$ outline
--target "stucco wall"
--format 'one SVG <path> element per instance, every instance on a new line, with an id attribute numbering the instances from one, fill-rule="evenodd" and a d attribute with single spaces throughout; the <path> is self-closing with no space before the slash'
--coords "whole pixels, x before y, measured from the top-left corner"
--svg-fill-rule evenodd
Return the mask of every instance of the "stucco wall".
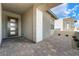
<path id="1" fill-rule="evenodd" d="M 2 37 L 2 11 L 1 2 L 0 4 L 0 43 L 1 45 Z"/>
<path id="2" fill-rule="evenodd" d="M 43 13 L 40 9 L 36 8 L 36 42 L 39 42 L 43 40 Z"/>
<path id="3" fill-rule="evenodd" d="M 34 7 L 33 7 L 33 39 L 34 41 L 39 41 L 39 42 L 42 41 L 42 40 L 51 36 L 51 34 L 53 34 L 53 30 L 51 31 L 51 21 L 50 20 L 54 21 L 55 19 L 51 17 L 51 15 L 47 13 L 47 11 L 46 10 L 48 6 L 46 4 L 42 4 L 42 5 L 41 4 L 38 4 L 38 5 L 34 5 Z M 36 18 L 38 15 L 37 15 L 36 10 L 37 10 L 37 8 L 40 10 L 41 14 L 39 15 L 40 18 L 39 19 L 41 19 L 42 22 L 42 27 L 40 22 L 40 26 L 41 26 L 42 30 L 38 30 L 37 32 L 36 29 L 37 29 L 37 21 L 39 20 Z M 43 32 L 39 35 L 35 34 L 39 32 Z M 40 37 L 41 34 L 41 39 L 40 38 L 38 39 L 36 38 L 37 36 Z M 43 17 L 41 18 L 41 17 Z M 41 14 L 42 14 L 42 15 Z M 39 28 L 39 27 L 38 28 Z M 52 32 L 52 33 L 51 32 Z"/>
<path id="4" fill-rule="evenodd" d="M 50 36 L 51 32 L 51 21 L 50 23 L 51 18 L 49 18 L 49 16 L 45 11 L 43 14 L 43 39 L 48 38 Z"/>
<path id="5" fill-rule="evenodd" d="M 29 10 L 25 12 L 22 16 L 22 22 L 21 20 L 22 24 L 22 35 L 26 38 L 32 40 L 33 40 L 33 8 L 30 8 Z"/>
<path id="6" fill-rule="evenodd" d="M 18 18 L 18 35 L 21 36 L 21 16 L 18 14 L 6 11 L 3 10 L 2 13 L 2 27 L 3 31 L 2 29 L 3 34 L 2 32 L 2 38 L 7 38 L 7 16 Z"/>
<path id="7" fill-rule="evenodd" d="M 50 17 L 50 15 L 45 14 L 43 12 L 47 12 L 45 10 L 48 7 L 46 7 L 47 5 L 46 4 L 43 4 L 43 5 L 39 4 L 37 5 L 37 4 L 34 5 L 33 6 L 32 8 L 30 8 L 28 11 L 25 12 L 24 14 L 22 14 L 22 21 L 21 22 L 22 22 L 22 34 L 23 36 L 31 40 L 33 40 L 34 42 L 39 42 L 43 40 L 43 38 L 49 37 L 51 33 L 50 32 L 51 32 L 50 26 L 52 26 L 50 25 L 50 19 L 53 19 Z M 44 22 L 44 24 L 42 24 Z M 40 14 L 40 15 L 39 15 Z M 43 14 L 44 14 L 44 15 Z M 44 25 L 44 26 L 43 26 Z"/>
<path id="8" fill-rule="evenodd" d="M 33 6 L 33 41 L 36 42 L 36 6 Z"/>

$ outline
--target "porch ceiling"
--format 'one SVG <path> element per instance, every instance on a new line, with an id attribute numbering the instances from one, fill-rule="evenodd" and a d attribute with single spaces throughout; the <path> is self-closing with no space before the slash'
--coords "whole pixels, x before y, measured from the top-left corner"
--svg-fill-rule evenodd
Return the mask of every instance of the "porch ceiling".
<path id="1" fill-rule="evenodd" d="M 14 12 L 20 14 L 24 13 L 26 11 L 30 9 L 28 8 L 31 8 L 35 3 L 2 3 L 2 6 L 3 10 Z M 42 8 L 45 10 L 47 10 L 56 6 L 60 4 L 61 3 L 45 3 L 46 7 L 47 8 Z M 36 4 L 40 5 L 39 4 L 41 5 L 42 3 L 37 4 L 39 3 Z M 43 3 L 43 4 L 44 4 L 44 3 Z"/>
<path id="2" fill-rule="evenodd" d="M 26 11 L 30 8 L 32 7 L 33 3 L 3 3 L 2 6 L 3 10 L 14 12 L 20 14 L 24 13 Z"/>

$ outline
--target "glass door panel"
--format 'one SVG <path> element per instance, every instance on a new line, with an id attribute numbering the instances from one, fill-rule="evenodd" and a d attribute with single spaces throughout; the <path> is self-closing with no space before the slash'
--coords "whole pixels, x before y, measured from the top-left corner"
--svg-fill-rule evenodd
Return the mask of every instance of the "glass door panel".
<path id="1" fill-rule="evenodd" d="M 10 35 L 15 35 L 16 34 L 15 31 L 13 32 L 10 31 Z"/>
<path id="2" fill-rule="evenodd" d="M 17 29 L 13 27 L 12 28 L 11 26 L 10 31 L 15 30 Z"/>
<path id="3" fill-rule="evenodd" d="M 11 19 L 10 22 L 17 22 L 13 19 Z"/>
<path id="4" fill-rule="evenodd" d="M 18 19 L 9 17 L 8 20 L 8 37 L 13 36 L 17 36 L 18 34 Z"/>
<path id="5" fill-rule="evenodd" d="M 14 26 L 15 28 L 16 24 L 17 23 L 10 23 L 10 26 Z"/>

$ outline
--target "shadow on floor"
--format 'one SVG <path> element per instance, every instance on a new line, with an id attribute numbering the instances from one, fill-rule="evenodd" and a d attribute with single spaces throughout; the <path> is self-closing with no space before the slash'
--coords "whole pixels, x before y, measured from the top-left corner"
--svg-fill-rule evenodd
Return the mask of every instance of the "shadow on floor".
<path id="1" fill-rule="evenodd" d="M 10 43 L 12 44 L 13 42 L 13 44 L 16 43 L 27 43 L 31 44 L 35 43 L 31 40 L 27 39 L 23 37 L 15 37 L 13 38 L 7 38 L 2 40 L 2 44 L 1 47 L 5 46 Z"/>

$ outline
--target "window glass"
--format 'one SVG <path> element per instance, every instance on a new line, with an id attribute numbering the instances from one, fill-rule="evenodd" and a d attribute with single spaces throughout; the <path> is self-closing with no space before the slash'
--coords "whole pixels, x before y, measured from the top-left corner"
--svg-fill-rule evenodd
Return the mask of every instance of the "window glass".
<path id="1" fill-rule="evenodd" d="M 11 19 L 10 22 L 16 22 L 15 19 Z"/>
<path id="2" fill-rule="evenodd" d="M 10 26 L 15 26 L 17 24 L 13 23 L 10 23 Z"/>
<path id="3" fill-rule="evenodd" d="M 11 27 L 10 30 L 17 30 L 13 27 Z"/>
<path id="4" fill-rule="evenodd" d="M 15 32 L 10 32 L 11 35 L 15 35 Z"/>

